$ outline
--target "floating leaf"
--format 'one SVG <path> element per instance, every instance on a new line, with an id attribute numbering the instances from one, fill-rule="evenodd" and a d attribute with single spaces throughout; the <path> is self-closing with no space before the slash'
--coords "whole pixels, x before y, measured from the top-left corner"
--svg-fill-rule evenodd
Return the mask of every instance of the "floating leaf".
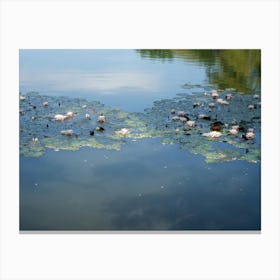
<path id="1" fill-rule="evenodd" d="M 204 156 L 207 162 L 218 162 L 234 160 L 244 160 L 252 162 L 260 161 L 260 110 L 259 100 L 254 99 L 252 95 L 241 95 L 233 89 L 219 90 L 219 98 L 225 99 L 225 95 L 230 91 L 233 97 L 227 106 L 218 103 L 202 91 L 206 86 L 189 85 L 196 93 L 181 93 L 172 99 L 164 99 L 155 101 L 152 108 L 145 109 L 143 113 L 130 113 L 104 105 L 99 102 L 76 98 L 44 96 L 34 92 L 26 94 L 20 103 L 20 151 L 22 155 L 36 157 L 41 156 L 46 148 L 57 150 L 77 150 L 85 146 L 102 149 L 119 150 L 125 142 L 124 138 L 132 140 L 151 137 L 156 138 L 161 138 L 163 144 L 177 144 L 182 149 Z M 230 135 L 228 131 L 233 124 L 238 124 L 245 132 L 249 128 L 253 128 L 256 136 L 254 140 L 244 141 L 241 136 L 242 132 L 239 132 L 237 136 Z M 204 137 L 201 134 L 210 132 L 210 126 L 213 121 L 219 121 L 224 124 L 221 137 L 216 139 Z M 178 111 L 183 111 L 189 119 L 195 121 L 195 127 L 189 127 L 183 118 L 173 120 Z M 54 116 L 60 114 L 66 116 L 67 112 L 74 112 L 73 118 L 68 118 L 61 122 L 55 121 Z M 61 135 L 62 130 L 73 130 L 73 136 Z M 102 113 L 106 119 L 105 123 L 98 123 L 98 117 Z M 119 133 L 123 127 L 130 131 L 125 137 Z M 254 104 L 254 109 L 248 111 L 247 104 Z M 39 138 L 39 143 L 33 143 L 32 138 Z M 209 108 L 209 102 L 217 105 L 213 108 Z M 200 119 L 198 115 L 206 115 L 207 119 Z M 97 131 L 96 126 L 102 126 L 103 131 Z M 48 102 L 48 106 L 43 106 L 43 102 Z M 86 114 L 90 114 L 91 118 L 86 118 Z M 226 143 L 226 148 L 221 144 Z M 95 130 L 94 134 L 90 133 Z"/>

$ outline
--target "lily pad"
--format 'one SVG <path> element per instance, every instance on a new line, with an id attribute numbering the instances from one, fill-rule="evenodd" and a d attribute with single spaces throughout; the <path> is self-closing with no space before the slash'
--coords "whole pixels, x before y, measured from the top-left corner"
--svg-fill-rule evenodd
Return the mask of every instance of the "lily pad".
<path id="1" fill-rule="evenodd" d="M 253 162 L 260 161 L 261 110 L 259 100 L 254 99 L 253 95 L 243 95 L 232 89 L 227 89 L 219 92 L 219 98 L 226 100 L 226 95 L 230 90 L 233 96 L 228 105 L 219 104 L 208 95 L 199 90 L 207 86 L 190 85 L 196 94 L 185 94 L 181 93 L 172 99 L 163 99 L 154 102 L 153 107 L 145 109 L 143 113 L 129 113 L 100 103 L 96 101 L 88 101 L 84 99 L 63 97 L 44 96 L 34 92 L 26 94 L 20 101 L 20 153 L 25 156 L 36 157 L 41 156 L 47 148 L 57 150 L 77 150 L 85 146 L 101 149 L 119 150 L 126 141 L 151 137 L 162 139 L 162 144 L 176 144 L 182 149 L 204 156 L 207 162 L 218 162 L 236 160 L 243 160 Z M 205 137 L 201 134 L 210 132 L 211 123 L 217 121 L 224 123 L 220 137 L 214 139 Z M 184 112 L 186 117 L 195 122 L 195 126 L 190 127 L 184 118 L 174 118 L 178 111 Z M 242 137 L 248 128 L 254 129 L 255 139 L 246 141 Z M 54 119 L 56 114 L 66 115 L 68 111 L 73 112 L 74 116 L 59 122 Z M 230 135 L 229 130 L 233 124 L 239 125 L 242 130 L 236 136 Z M 101 113 L 107 118 L 103 124 L 98 122 L 98 117 Z M 129 133 L 124 136 L 117 132 L 124 128 L 128 129 Z M 60 135 L 63 130 L 70 130 L 74 133 L 70 135 Z M 248 104 L 254 105 L 254 109 L 248 110 Z M 217 106 L 209 108 L 209 104 L 214 102 Z M 103 130 L 96 130 L 96 126 L 102 126 Z M 207 118 L 202 119 L 198 116 L 204 114 Z M 223 147 L 222 143 L 227 143 L 227 148 Z M 44 106 L 43 102 L 48 102 L 48 106 Z M 90 118 L 85 116 L 90 114 Z M 33 140 L 38 137 L 38 141 Z"/>

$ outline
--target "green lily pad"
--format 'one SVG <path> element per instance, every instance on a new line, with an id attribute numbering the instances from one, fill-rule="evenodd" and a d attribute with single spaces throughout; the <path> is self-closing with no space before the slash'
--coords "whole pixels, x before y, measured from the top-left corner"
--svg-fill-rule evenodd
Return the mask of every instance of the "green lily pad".
<path id="1" fill-rule="evenodd" d="M 100 103 L 96 101 L 89 101 L 84 99 L 63 97 L 44 96 L 34 92 L 26 94 L 20 101 L 20 153 L 25 156 L 38 157 L 42 155 L 47 148 L 57 150 L 77 150 L 84 146 L 101 149 L 120 150 L 126 139 L 161 138 L 163 144 L 177 144 L 180 148 L 205 157 L 206 162 L 219 162 L 235 160 L 243 160 L 251 162 L 260 162 L 260 145 L 261 115 L 260 100 L 253 99 L 253 95 L 243 95 L 232 89 L 227 89 L 219 92 L 219 97 L 226 101 L 226 94 L 231 93 L 233 97 L 227 105 L 219 104 L 211 98 L 211 94 L 204 95 L 204 92 L 198 90 L 207 88 L 209 94 L 212 89 L 205 86 L 189 85 L 196 92 L 195 94 L 187 93 L 181 93 L 172 99 L 163 99 L 154 102 L 153 107 L 145 109 L 143 113 L 129 113 Z M 202 137 L 202 134 L 210 132 L 210 126 L 215 120 L 224 123 L 221 137 L 217 138 Z M 189 119 L 195 121 L 195 127 L 189 126 L 185 118 L 172 120 L 178 111 L 183 111 Z M 254 128 L 255 139 L 246 141 L 242 137 L 248 128 Z M 73 112 L 74 116 L 58 123 L 54 118 L 57 114 L 66 115 L 67 112 Z M 230 135 L 229 130 L 233 124 L 238 124 L 244 131 L 240 131 L 237 136 Z M 106 120 L 103 124 L 97 121 L 99 115 L 105 115 Z M 123 128 L 127 128 L 129 132 L 125 137 L 118 132 Z M 61 134 L 61 130 L 72 130 L 71 136 Z M 206 115 L 207 119 L 201 119 L 198 115 Z M 249 110 L 247 105 L 254 105 L 254 109 Z M 215 108 L 209 107 L 209 103 L 215 103 Z M 105 129 L 102 131 L 95 129 L 99 126 Z M 43 102 L 48 102 L 48 106 L 43 106 Z M 227 148 L 223 147 L 222 143 L 227 143 Z M 87 113 L 91 118 L 86 117 Z M 38 137 L 38 141 L 33 140 Z"/>

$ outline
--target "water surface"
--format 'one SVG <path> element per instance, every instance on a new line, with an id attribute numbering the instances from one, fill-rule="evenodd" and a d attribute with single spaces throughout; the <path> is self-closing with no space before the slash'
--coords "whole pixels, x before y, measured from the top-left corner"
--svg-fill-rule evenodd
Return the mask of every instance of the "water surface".
<path id="1" fill-rule="evenodd" d="M 254 163 L 242 160 L 207 164 L 204 157 L 181 149 L 179 145 L 163 145 L 160 139 L 147 139 L 134 141 L 124 138 L 122 148 L 116 151 L 90 148 L 82 148 L 77 151 L 58 151 L 48 150 L 38 158 L 20 156 L 20 230 L 27 230 L 206 230 L 255 230 L 260 229 L 260 162 Z M 153 102 L 168 98 L 176 98 L 177 94 L 195 94 L 185 84 L 200 85 L 210 84 L 217 88 L 233 88 L 246 95 L 260 94 L 260 51 L 240 50 L 219 51 L 215 50 L 47 50 L 20 50 L 20 87 L 21 95 L 33 90 L 48 96 L 63 96 L 100 101 L 104 104 L 130 112 L 141 112 L 153 106 Z M 201 93 L 202 88 L 197 87 L 197 91 Z"/>

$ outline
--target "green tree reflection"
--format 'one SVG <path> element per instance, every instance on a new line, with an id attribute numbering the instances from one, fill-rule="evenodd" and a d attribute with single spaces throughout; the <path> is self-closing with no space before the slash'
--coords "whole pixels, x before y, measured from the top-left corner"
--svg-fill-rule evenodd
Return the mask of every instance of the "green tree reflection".
<path id="1" fill-rule="evenodd" d="M 238 49 L 220 50 L 210 49 L 212 50 L 184 50 L 180 49 L 169 50 L 165 49 L 163 50 L 137 50 L 138 53 L 144 58 L 154 59 L 164 61 L 170 61 L 176 58 L 200 64 L 206 67 L 206 72 L 210 83 L 213 84 L 222 89 L 231 87 L 236 88 L 239 92 L 252 93 L 260 91 L 261 85 L 261 51 L 259 50 Z"/>

